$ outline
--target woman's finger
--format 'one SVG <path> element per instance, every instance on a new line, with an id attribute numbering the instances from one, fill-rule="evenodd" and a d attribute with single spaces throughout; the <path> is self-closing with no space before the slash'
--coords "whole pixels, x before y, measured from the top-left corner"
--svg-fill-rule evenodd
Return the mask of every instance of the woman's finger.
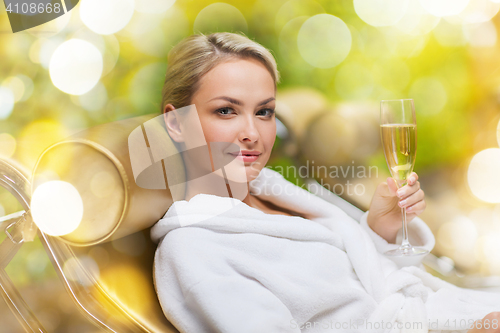
<path id="1" fill-rule="evenodd" d="M 424 200 L 425 195 L 423 191 L 424 190 L 419 189 L 418 191 L 403 199 L 398 202 L 398 204 L 401 208 L 405 207 L 407 208 L 415 204 L 416 203 L 421 201 Z"/>
<path id="2" fill-rule="evenodd" d="M 420 182 L 416 181 L 413 185 L 406 185 L 400 188 L 397 192 L 397 196 L 401 199 L 408 197 L 413 194 L 420 190 Z"/>
<path id="3" fill-rule="evenodd" d="M 389 177 L 386 180 L 387 188 L 388 192 L 388 196 L 396 196 L 397 194 L 398 187 L 396 182 L 393 178 Z"/>
<path id="4" fill-rule="evenodd" d="M 412 172 L 408 178 L 406 179 L 408 179 L 408 183 L 409 185 L 413 185 L 416 181 L 417 183 L 418 177 L 417 173 L 413 172 Z"/>
<path id="5" fill-rule="evenodd" d="M 425 200 L 421 200 L 414 204 L 406 207 L 407 214 L 408 213 L 417 214 L 417 215 L 422 213 L 425 209 L 426 208 L 426 204 Z"/>

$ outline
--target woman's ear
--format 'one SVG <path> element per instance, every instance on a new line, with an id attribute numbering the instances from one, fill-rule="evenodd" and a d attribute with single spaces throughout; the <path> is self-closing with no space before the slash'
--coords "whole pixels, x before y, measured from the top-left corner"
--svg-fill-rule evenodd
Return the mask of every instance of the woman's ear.
<path id="1" fill-rule="evenodd" d="M 184 142 L 184 140 L 178 119 L 177 109 L 171 104 L 166 104 L 163 114 L 166 127 L 168 133 L 171 138 L 176 142 Z"/>

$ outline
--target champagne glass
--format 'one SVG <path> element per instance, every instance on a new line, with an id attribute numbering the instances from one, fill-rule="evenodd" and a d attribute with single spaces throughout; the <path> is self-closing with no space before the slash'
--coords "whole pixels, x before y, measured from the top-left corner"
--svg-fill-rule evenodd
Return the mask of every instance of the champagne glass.
<path id="1" fill-rule="evenodd" d="M 381 101 L 380 127 L 382 142 L 384 149 L 385 158 L 391 174 L 396 181 L 398 188 L 403 187 L 407 182 L 407 178 L 412 173 L 415 161 L 416 153 L 417 128 L 413 99 L 400 99 L 398 100 L 385 100 Z M 401 246 L 397 249 L 384 252 L 388 256 L 408 256 L 423 255 L 429 252 L 424 248 L 414 247 L 409 243 L 406 216 L 406 208 L 402 208 L 402 224 L 403 238 Z"/>

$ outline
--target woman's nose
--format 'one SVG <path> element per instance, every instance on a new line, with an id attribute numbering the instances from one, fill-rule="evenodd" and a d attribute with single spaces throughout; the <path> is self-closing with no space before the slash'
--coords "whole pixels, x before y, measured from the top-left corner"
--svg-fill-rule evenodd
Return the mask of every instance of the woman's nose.
<path id="1" fill-rule="evenodd" d="M 241 124 L 239 136 L 239 140 L 242 142 L 248 142 L 252 143 L 256 142 L 259 138 L 259 133 L 255 123 L 252 118 L 251 120 L 248 120 Z"/>

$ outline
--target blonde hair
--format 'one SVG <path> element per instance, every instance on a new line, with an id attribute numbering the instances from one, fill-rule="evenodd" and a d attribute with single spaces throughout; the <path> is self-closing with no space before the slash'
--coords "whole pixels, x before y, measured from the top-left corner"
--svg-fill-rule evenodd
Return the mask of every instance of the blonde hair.
<path id="1" fill-rule="evenodd" d="M 192 97 L 198 88 L 200 79 L 213 68 L 220 63 L 231 58 L 252 58 L 258 60 L 268 69 L 276 85 L 280 79 L 275 59 L 268 49 L 256 42 L 243 35 L 225 32 L 221 32 L 208 35 L 193 35 L 185 39 L 179 43 L 169 52 L 168 59 L 168 67 L 162 92 L 161 112 L 163 113 L 166 105 L 171 103 L 175 108 L 179 108 L 189 105 Z"/>

